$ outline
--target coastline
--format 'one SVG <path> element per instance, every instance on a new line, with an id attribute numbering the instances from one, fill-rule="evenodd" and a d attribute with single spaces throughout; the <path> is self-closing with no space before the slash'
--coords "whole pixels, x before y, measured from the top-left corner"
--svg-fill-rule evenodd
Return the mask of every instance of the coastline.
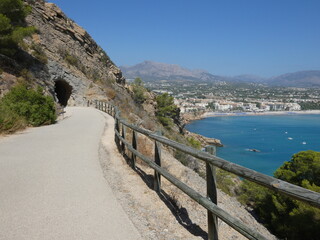
<path id="1" fill-rule="evenodd" d="M 194 114 L 186 113 L 182 114 L 183 124 L 187 125 L 188 124 L 189 124 L 194 121 L 203 119 L 207 117 L 205 114 L 208 112 L 200 112 L 202 113 Z"/>
<path id="2" fill-rule="evenodd" d="M 192 114 L 188 115 L 184 115 L 184 123 L 186 124 L 190 124 L 191 122 L 211 117 L 218 117 L 239 116 L 257 116 L 280 115 L 278 116 L 285 115 L 299 115 L 308 114 L 312 115 L 312 114 L 316 115 L 319 114 L 320 116 L 320 110 L 305 110 L 301 111 L 279 111 L 257 112 L 230 112 L 226 113 L 220 112 L 206 112 L 196 115 Z M 208 138 L 200 134 L 199 134 L 192 132 L 186 130 L 187 134 L 187 135 L 192 136 L 194 137 L 204 145 L 214 145 L 219 147 L 223 147 L 223 145 L 220 139 L 212 138 Z"/>
<path id="3" fill-rule="evenodd" d="M 215 117 L 234 116 L 254 116 L 273 115 L 294 115 L 313 114 L 320 114 L 320 110 L 304 110 L 302 111 L 277 111 L 257 112 L 229 112 L 225 113 L 221 112 L 207 112 L 201 115 L 200 119 L 206 118 L 209 117 Z"/>

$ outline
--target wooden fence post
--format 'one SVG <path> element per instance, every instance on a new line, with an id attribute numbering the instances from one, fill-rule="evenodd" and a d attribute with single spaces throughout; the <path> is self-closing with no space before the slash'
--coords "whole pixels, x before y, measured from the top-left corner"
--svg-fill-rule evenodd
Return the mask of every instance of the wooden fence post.
<path id="1" fill-rule="evenodd" d="M 206 163 L 206 170 L 207 190 L 207 196 L 213 203 L 217 205 L 217 199 L 216 178 L 216 168 L 211 164 Z M 208 210 L 207 215 L 208 213 L 208 240 L 218 240 L 218 221 L 217 216 L 215 216 L 212 212 Z M 216 150 L 215 146 L 205 146 L 205 151 L 213 155 L 216 155 Z"/>
<path id="2" fill-rule="evenodd" d="M 161 167 L 161 143 L 155 141 L 155 152 L 154 159 L 156 164 Z M 160 193 L 161 189 L 161 176 L 155 169 L 154 174 L 154 190 L 159 193 Z"/>
<path id="3" fill-rule="evenodd" d="M 125 128 L 124 124 L 122 124 L 122 135 L 121 135 L 124 140 L 125 140 L 126 136 L 126 126 Z M 122 142 L 121 147 L 121 151 L 124 156 L 125 154 L 125 144 L 126 143 Z"/>
<path id="4" fill-rule="evenodd" d="M 120 132 L 119 119 L 116 118 L 115 121 L 115 132 L 121 133 Z M 117 135 L 115 133 L 115 141 L 118 148 L 119 150 L 120 146 L 120 141 Z"/>
<path id="5" fill-rule="evenodd" d="M 132 146 L 136 151 L 137 149 L 137 135 L 135 131 L 133 129 L 132 136 Z M 132 154 L 131 163 L 132 165 L 132 167 L 135 171 L 136 167 L 136 156 L 133 152 Z"/>

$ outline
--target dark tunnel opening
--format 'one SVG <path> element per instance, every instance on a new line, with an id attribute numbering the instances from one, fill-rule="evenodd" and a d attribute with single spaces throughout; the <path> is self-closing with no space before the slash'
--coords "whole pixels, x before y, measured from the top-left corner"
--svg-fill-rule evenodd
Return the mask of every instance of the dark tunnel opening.
<path id="1" fill-rule="evenodd" d="M 58 99 L 58 101 L 63 107 L 67 106 L 67 104 L 72 92 L 72 87 L 64 80 L 57 80 L 55 83 L 55 92 Z"/>

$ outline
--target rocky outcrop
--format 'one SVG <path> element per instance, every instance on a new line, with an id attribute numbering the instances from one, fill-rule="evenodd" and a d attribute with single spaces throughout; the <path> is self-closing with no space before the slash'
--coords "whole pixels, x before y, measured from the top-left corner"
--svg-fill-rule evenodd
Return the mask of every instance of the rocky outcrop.
<path id="1" fill-rule="evenodd" d="M 48 71 L 50 76 L 50 80 L 54 82 L 61 80 L 65 81 L 70 85 L 72 89 L 72 93 L 68 103 L 70 104 L 68 105 L 80 105 L 84 103 L 86 90 L 89 87 L 84 79 L 73 74 L 57 62 L 49 60 L 47 65 L 48 67 Z"/>
<path id="2" fill-rule="evenodd" d="M 47 3 L 40 1 L 34 1 L 32 13 L 26 19 L 29 24 L 35 26 L 39 32 L 37 40 L 45 50 L 49 58 L 62 63 L 67 54 L 68 55 L 75 57 L 83 69 L 80 69 L 84 72 L 90 74 L 94 77 L 98 77 L 102 80 L 114 80 L 120 83 L 125 81 L 119 68 L 117 68 L 111 60 L 84 29 L 71 20 L 53 3 Z"/>
<path id="3" fill-rule="evenodd" d="M 204 113 L 206 112 L 200 112 L 196 113 L 185 113 L 181 114 L 184 124 L 187 124 L 193 121 L 200 120 L 204 118 Z"/>
<path id="4" fill-rule="evenodd" d="M 223 147 L 223 145 L 219 139 L 211 138 L 206 137 L 199 134 L 198 134 L 191 132 L 190 132 L 186 130 L 186 136 L 195 138 L 196 139 L 203 145 L 201 146 L 210 145 L 214 145 L 219 147 Z"/>
<path id="5" fill-rule="evenodd" d="M 28 1 L 24 1 L 32 6 L 32 12 L 26 17 L 26 24 L 36 27 L 37 33 L 30 37 L 25 39 L 24 51 L 21 51 L 19 59 L 12 59 L 1 55 L 0 60 L 1 78 L 5 84 L 1 83 L 0 90 L 0 96 L 4 94 L 16 82 L 17 82 L 22 71 L 29 77 L 34 84 L 42 86 L 48 94 L 51 94 L 58 102 L 56 89 L 55 85 L 57 81 L 62 81 L 72 89 L 68 105 L 84 105 L 88 99 L 108 99 L 105 88 L 114 89 L 114 85 L 125 85 L 125 81 L 120 70 L 111 60 L 104 51 L 91 37 L 87 32 L 64 14 L 55 4 L 46 2 L 42 0 Z"/>

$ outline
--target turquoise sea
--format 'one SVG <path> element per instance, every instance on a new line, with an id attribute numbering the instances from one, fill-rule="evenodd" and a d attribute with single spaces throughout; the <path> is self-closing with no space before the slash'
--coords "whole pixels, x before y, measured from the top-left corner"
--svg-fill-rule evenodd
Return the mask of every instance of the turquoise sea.
<path id="1" fill-rule="evenodd" d="M 217 155 L 224 159 L 268 175 L 272 176 L 274 171 L 286 161 L 290 160 L 292 155 L 300 151 L 309 150 L 320 151 L 320 115 L 298 115 L 265 116 L 235 116 L 211 117 L 193 122 L 186 127 L 188 130 L 208 137 L 220 139 L 225 146 L 217 149 Z M 256 149 L 261 152 L 253 152 L 248 150 L 251 149 Z"/>

